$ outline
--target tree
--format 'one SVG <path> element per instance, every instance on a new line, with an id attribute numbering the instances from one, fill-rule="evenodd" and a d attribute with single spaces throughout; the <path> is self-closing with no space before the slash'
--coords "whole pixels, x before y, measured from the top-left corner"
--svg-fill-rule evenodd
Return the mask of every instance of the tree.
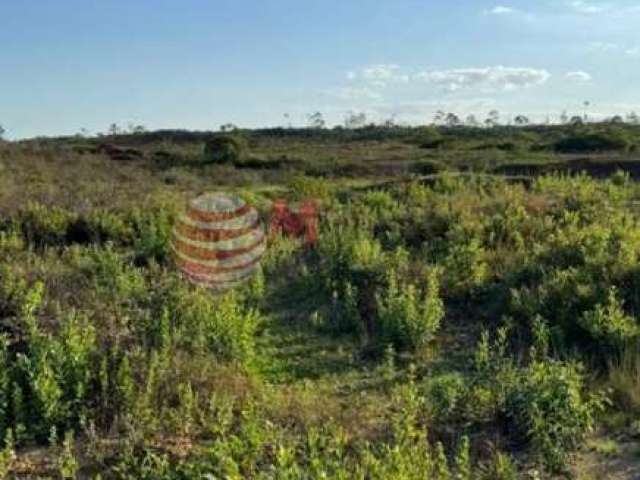
<path id="1" fill-rule="evenodd" d="M 386 128 L 392 128 L 396 126 L 395 115 L 392 115 L 392 116 L 384 121 L 383 126 Z"/>
<path id="2" fill-rule="evenodd" d="M 350 129 L 355 129 L 364 127 L 366 124 L 366 114 L 362 112 L 358 113 L 352 112 L 354 111 L 349 111 L 345 117 L 344 124 L 345 124 L 345 128 Z"/>
<path id="3" fill-rule="evenodd" d="M 560 116 L 560 120 L 561 124 L 567 124 L 569 121 L 569 117 L 566 111 L 563 111 Z"/>
<path id="4" fill-rule="evenodd" d="M 627 123 L 629 123 L 633 125 L 637 125 L 640 124 L 640 116 L 636 113 L 632 111 L 626 115 L 626 119 Z"/>
<path id="5" fill-rule="evenodd" d="M 307 116 L 308 124 L 309 127 L 313 129 L 321 129 L 325 128 L 326 124 L 326 123 L 323 116 L 321 112 L 316 112 Z"/>
<path id="6" fill-rule="evenodd" d="M 145 132 L 147 128 L 143 125 L 138 124 L 138 125 L 130 123 L 128 125 L 128 129 L 129 133 L 136 134 L 140 134 Z"/>
<path id="7" fill-rule="evenodd" d="M 454 113 L 451 112 L 447 114 L 445 118 L 445 122 L 448 127 L 453 127 L 458 126 L 462 123 L 461 122 L 460 118 Z"/>
<path id="8" fill-rule="evenodd" d="M 220 164 L 225 163 L 234 163 L 241 159 L 244 154 L 246 149 L 246 145 L 244 141 L 241 137 L 230 135 L 224 135 L 222 136 L 216 136 L 211 138 L 205 142 L 204 151 L 204 158 L 207 162 Z"/>
<path id="9" fill-rule="evenodd" d="M 238 130 L 238 127 L 232 123 L 228 123 L 220 126 L 220 131 L 225 132 L 232 132 Z"/>
<path id="10" fill-rule="evenodd" d="M 121 130 L 120 131 L 120 127 L 115 123 L 113 123 L 109 126 L 108 133 L 109 135 L 114 136 L 119 134 Z"/>
<path id="11" fill-rule="evenodd" d="M 475 115 L 471 114 L 470 114 L 466 117 L 465 122 L 465 123 L 467 126 L 474 127 L 478 127 L 479 125 L 479 123 Z"/>
<path id="12" fill-rule="evenodd" d="M 499 124 L 500 116 L 498 111 L 494 109 L 489 112 L 488 116 L 485 120 L 484 122 L 486 126 L 490 128 L 493 127 L 497 126 Z"/>
<path id="13" fill-rule="evenodd" d="M 434 123 L 437 125 L 441 124 L 444 122 L 446 115 L 444 111 L 440 110 L 439 110 L 435 113 L 434 118 Z"/>
<path id="14" fill-rule="evenodd" d="M 624 119 L 619 115 L 615 115 L 609 119 L 609 122 L 613 124 L 622 124 L 624 123 Z"/>
<path id="15" fill-rule="evenodd" d="M 514 119 L 514 123 L 519 126 L 525 126 L 529 124 L 530 123 L 528 117 L 527 117 L 523 115 L 517 115 Z"/>
<path id="16" fill-rule="evenodd" d="M 5 127 L 4 129 L 2 125 L 0 125 L 0 140 L 2 140 L 3 139 L 6 132 Z"/>
<path id="17" fill-rule="evenodd" d="M 592 104 L 588 101 L 584 101 L 583 103 L 584 111 L 583 115 L 583 119 L 585 123 L 588 121 L 588 113 L 587 111 L 589 107 Z"/>
<path id="18" fill-rule="evenodd" d="M 571 117 L 569 121 L 570 124 L 575 126 L 584 124 L 584 121 L 582 117 L 578 115 L 575 115 Z"/>

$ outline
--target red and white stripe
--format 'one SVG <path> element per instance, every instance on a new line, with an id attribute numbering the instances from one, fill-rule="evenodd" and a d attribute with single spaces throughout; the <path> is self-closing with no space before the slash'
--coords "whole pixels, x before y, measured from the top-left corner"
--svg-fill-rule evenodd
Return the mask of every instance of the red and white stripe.
<path id="1" fill-rule="evenodd" d="M 192 201 L 186 214 L 181 217 L 175 226 L 172 245 L 177 265 L 187 279 L 194 283 L 217 290 L 224 290 L 242 284 L 256 271 L 266 248 L 265 235 L 256 209 L 248 205 L 241 198 L 218 194 L 205 194 Z"/>

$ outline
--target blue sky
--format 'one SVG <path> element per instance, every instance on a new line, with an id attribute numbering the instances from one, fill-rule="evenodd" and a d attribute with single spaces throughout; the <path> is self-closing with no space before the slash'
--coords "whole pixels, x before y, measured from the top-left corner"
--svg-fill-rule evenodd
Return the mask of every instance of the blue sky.
<path id="1" fill-rule="evenodd" d="M 83 127 L 93 133 L 106 130 L 109 124 L 142 124 L 149 128 L 216 129 L 227 121 L 245 127 L 305 124 L 306 114 L 320 110 L 330 124 L 340 123 L 348 111 L 365 112 L 370 120 L 381 121 L 391 118 L 403 123 L 427 123 L 439 109 L 482 118 L 494 108 L 506 118 L 521 112 L 536 120 L 555 119 L 564 111 L 582 114 L 584 101 L 592 102 L 588 113 L 594 117 L 640 110 L 640 0 L 619 1 L 595 0 L 432 1 L 428 0 L 180 0 L 0 0 L 0 121 L 10 138 L 77 133 Z"/>

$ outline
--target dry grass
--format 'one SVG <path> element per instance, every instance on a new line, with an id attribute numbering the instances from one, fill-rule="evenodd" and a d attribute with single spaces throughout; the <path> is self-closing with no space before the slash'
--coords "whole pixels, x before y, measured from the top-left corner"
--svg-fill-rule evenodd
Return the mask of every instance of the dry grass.
<path id="1" fill-rule="evenodd" d="M 619 358 L 612 360 L 609 365 L 608 383 L 613 392 L 613 396 L 614 400 L 624 412 L 636 412 L 640 411 L 640 348 L 637 346 L 627 347 L 620 355 Z"/>

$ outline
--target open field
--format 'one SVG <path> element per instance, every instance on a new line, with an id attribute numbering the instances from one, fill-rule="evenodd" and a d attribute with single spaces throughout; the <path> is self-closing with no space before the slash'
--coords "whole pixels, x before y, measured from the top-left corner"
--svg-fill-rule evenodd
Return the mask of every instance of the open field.
<path id="1" fill-rule="evenodd" d="M 431 479 L 638 478 L 640 468 L 640 224 L 639 214 L 640 130 L 637 126 L 605 124 L 516 128 L 391 128 L 238 131 L 223 135 L 231 143 L 205 146 L 218 136 L 205 132 L 154 132 L 96 138 L 42 139 L 0 144 L 0 435 L 5 439 L 0 457 L 0 476 L 27 478 Z M 221 296 L 188 285 L 176 273 L 169 245 L 173 221 L 195 194 L 218 190 L 235 192 L 257 207 L 267 221 L 272 199 L 318 198 L 322 209 L 320 244 L 310 250 L 297 240 L 278 238 L 271 242 L 260 273 L 245 287 Z"/>

